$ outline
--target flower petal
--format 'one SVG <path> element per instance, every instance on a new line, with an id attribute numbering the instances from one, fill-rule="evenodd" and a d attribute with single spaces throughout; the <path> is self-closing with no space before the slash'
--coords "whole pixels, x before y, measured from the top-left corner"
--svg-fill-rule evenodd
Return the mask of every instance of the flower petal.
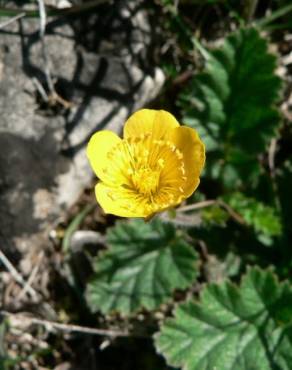
<path id="1" fill-rule="evenodd" d="M 167 139 L 171 130 L 179 126 L 179 124 L 173 115 L 163 110 L 142 109 L 133 114 L 126 122 L 124 128 L 124 139 L 134 138 L 143 135 L 147 134 L 151 134 L 152 139 L 158 140 L 162 139 Z"/>
<path id="2" fill-rule="evenodd" d="M 171 140 L 178 149 L 182 152 L 185 172 L 185 176 L 187 179 L 184 185 L 184 198 L 189 197 L 196 189 L 200 182 L 199 177 L 204 165 L 205 161 L 205 147 L 203 143 L 200 139 L 198 133 L 193 129 L 185 126 L 181 126 L 174 129 L 171 134 Z"/>
<path id="3" fill-rule="evenodd" d="M 149 215 L 145 212 L 145 208 L 142 206 L 137 198 L 127 190 L 120 187 L 111 187 L 101 182 L 96 185 L 95 189 L 95 193 L 97 201 L 103 209 L 105 213 L 111 214 L 122 217 L 145 217 Z"/>
<path id="4" fill-rule="evenodd" d="M 105 178 L 104 171 L 110 164 L 111 160 L 107 156 L 111 149 L 112 149 L 118 144 L 122 142 L 122 139 L 117 136 L 116 134 L 111 131 L 104 130 L 95 133 L 91 138 L 88 144 L 87 149 L 87 156 L 92 168 L 98 177 L 102 180 Z"/>

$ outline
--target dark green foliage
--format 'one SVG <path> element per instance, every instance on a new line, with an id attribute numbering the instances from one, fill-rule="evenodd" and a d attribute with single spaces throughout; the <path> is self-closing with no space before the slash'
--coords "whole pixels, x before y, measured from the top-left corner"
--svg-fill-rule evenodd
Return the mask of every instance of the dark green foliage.
<path id="1" fill-rule="evenodd" d="M 175 209 L 168 210 L 168 215 L 155 215 L 151 222 L 140 220 L 118 220 L 101 212 L 94 201 L 85 206 L 88 190 L 51 234 L 53 243 L 44 249 L 44 258 L 34 258 L 35 247 L 28 256 L 26 249 L 11 245 L 7 257 L 26 282 L 44 298 L 36 302 L 20 281 L 13 282 L 14 273 L 0 271 L 0 287 L 3 291 L 2 309 L 12 312 L 0 325 L 0 370 L 56 368 L 147 370 L 292 370 L 292 141 L 291 108 L 291 0 L 258 1 L 254 0 L 197 0 L 111 1 L 105 0 L 69 1 L 66 8 L 56 7 L 58 1 L 0 0 L 0 25 L 3 42 L 0 64 L 0 76 L 17 47 L 23 56 L 23 73 L 30 72 L 28 78 L 40 80 L 36 86 L 21 86 L 35 102 L 35 117 L 52 112 L 43 107 L 58 102 L 57 122 L 64 122 L 64 131 L 70 123 L 82 123 L 93 96 L 102 99 L 101 114 L 104 105 L 111 104 L 129 112 L 140 107 L 168 110 L 181 123 L 196 128 L 206 146 L 206 164 L 198 190 Z M 72 40 L 72 64 L 76 64 L 75 73 L 60 73 L 56 54 L 58 39 Z M 163 70 L 167 80 L 158 97 L 148 104 L 142 92 L 161 80 L 157 67 Z M 57 323 L 38 323 L 20 322 L 22 314 Z M 90 233 L 85 232 L 77 244 L 79 228 L 100 235 L 97 246 L 92 244 Z M 51 65 L 54 89 L 48 89 L 46 81 L 46 64 Z M 107 330 L 106 336 L 88 335 L 88 327 Z M 0 178 L 0 192 L 10 194 L 5 178 Z M 46 34 L 40 41 L 38 29 L 46 19 Z M 117 117 L 115 108 L 104 120 L 105 126 Z M 116 92 L 115 78 L 130 87 Z M 27 257 L 38 267 L 27 272 Z M 99 65 L 90 64 L 96 53 L 101 57 Z M 70 142 L 66 139 L 59 149 L 61 155 Z M 130 335 L 119 339 L 119 331 L 128 330 Z M 46 7 L 45 15 L 39 10 L 42 1 Z M 13 36 L 16 43 L 10 46 L 7 42 Z M 96 32 L 97 28 L 101 21 L 103 32 Z M 14 216 L 13 207 L 5 213 Z"/>
<path id="2" fill-rule="evenodd" d="M 234 193 L 223 198 L 232 208 L 242 216 L 246 224 L 253 227 L 260 241 L 265 244 L 269 245 L 273 243 L 273 237 L 279 237 L 282 232 L 281 222 L 280 218 L 272 207 L 267 206 L 253 198 L 246 197 L 241 193 Z"/>
<path id="3" fill-rule="evenodd" d="M 240 370 L 261 370 L 278 369 L 287 370 L 291 369 L 292 359 L 292 288 L 286 283 L 280 284 L 271 271 L 263 271 L 255 268 L 249 270 L 247 275 L 243 277 L 241 284 L 237 287 L 228 282 L 218 285 L 212 284 L 205 287 L 201 292 L 200 301 L 191 301 L 179 305 L 176 309 L 173 318 L 166 321 L 162 326 L 160 332 L 156 337 L 156 345 L 159 352 L 163 353 L 172 366 L 178 366 L 186 370 L 205 370 L 209 369 Z"/>
<path id="4" fill-rule="evenodd" d="M 209 227 L 213 225 L 226 226 L 226 223 L 229 218 L 229 216 L 227 212 L 221 207 L 218 205 L 214 205 L 216 206 L 209 207 L 203 210 L 202 214 L 202 218 L 204 226 L 205 227 Z"/>
<path id="5" fill-rule="evenodd" d="M 197 273 L 197 258 L 195 252 L 175 229 L 172 225 L 166 225 L 157 219 L 149 223 L 139 220 L 128 222 L 118 222 L 116 226 L 109 230 L 107 237 L 109 249 L 95 260 L 95 275 L 88 287 L 87 295 L 89 304 L 93 311 L 99 310 L 103 312 L 118 311 L 128 314 L 140 308 L 155 309 L 163 302 L 170 299 L 175 289 L 185 289 L 193 283 Z"/>
<path id="6" fill-rule="evenodd" d="M 204 67 L 181 89 L 177 106 L 183 118 L 182 122 L 196 129 L 205 143 L 207 151 L 206 165 L 199 192 L 189 199 L 190 204 L 216 198 L 195 210 L 186 209 L 170 213 L 165 225 L 158 217 L 148 224 L 141 221 L 119 222 L 107 232 L 108 250 L 95 258 L 95 273 L 87 288 L 87 299 L 92 312 L 100 311 L 105 314 L 119 312 L 125 315 L 133 315 L 141 309 L 159 310 L 162 303 L 173 301 L 175 290 L 192 288 L 194 283 L 201 289 L 186 302 L 179 303 L 174 311 L 174 317 L 165 319 L 155 337 L 156 350 L 162 354 L 170 365 L 186 370 L 290 370 L 292 365 L 292 287 L 289 279 L 281 284 L 277 278 L 291 278 L 292 259 L 291 244 L 292 233 L 291 222 L 292 217 L 291 204 L 292 168 L 288 150 L 282 150 L 280 161 L 277 150 L 284 131 L 278 107 L 282 82 L 276 74 L 276 56 L 271 54 L 267 39 L 255 28 L 242 28 L 223 39 L 218 47 L 204 49 L 171 1 L 163 1 L 164 7 L 170 16 L 168 29 L 177 30 L 176 41 L 180 47 L 180 56 L 199 50 L 204 58 Z M 179 79 L 181 70 L 188 70 L 185 64 L 165 63 L 169 79 Z M 279 139 L 273 153 L 269 153 L 269 145 L 274 138 Z M 200 256 L 195 251 L 192 242 L 199 246 Z M 285 142 L 288 148 L 291 140 L 287 137 Z M 248 270 L 242 279 L 242 272 Z"/>
<path id="7" fill-rule="evenodd" d="M 273 104 L 279 99 L 280 80 L 274 73 L 276 65 L 275 57 L 267 52 L 267 41 L 261 37 L 256 29 L 250 28 L 240 30 L 226 38 L 221 47 L 206 53 L 207 57 L 205 69 L 194 77 L 190 85 L 181 95 L 180 102 L 183 112 L 183 122 L 197 129 L 206 145 L 208 156 L 206 176 L 222 180 L 226 186 L 249 185 L 256 182 L 260 172 L 260 167 L 257 156 L 265 150 L 268 143 L 275 133 L 279 123 L 279 115 Z"/>

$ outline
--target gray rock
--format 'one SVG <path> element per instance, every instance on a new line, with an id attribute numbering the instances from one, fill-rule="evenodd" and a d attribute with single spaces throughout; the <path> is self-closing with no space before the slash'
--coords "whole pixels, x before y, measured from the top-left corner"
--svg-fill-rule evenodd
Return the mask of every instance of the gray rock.
<path id="1" fill-rule="evenodd" d="M 51 100 L 47 104 L 41 100 L 34 81 L 37 80 L 48 91 L 42 48 L 39 37 L 39 19 L 26 18 L 11 24 L 0 32 L 0 40 L 0 247 L 8 252 L 16 249 L 21 252 L 33 247 L 37 248 L 47 241 L 48 230 L 78 198 L 84 187 L 88 186 L 93 176 L 85 155 L 85 146 L 94 131 L 105 128 L 119 131 L 123 122 L 132 112 L 145 105 L 157 95 L 164 81 L 164 76 L 159 68 L 152 68 L 148 61 L 152 43 L 151 30 L 147 17 L 139 2 L 117 2 L 117 5 L 104 5 L 87 14 L 52 20 L 47 24 L 45 44 L 49 67 L 57 92 L 69 105 Z"/>

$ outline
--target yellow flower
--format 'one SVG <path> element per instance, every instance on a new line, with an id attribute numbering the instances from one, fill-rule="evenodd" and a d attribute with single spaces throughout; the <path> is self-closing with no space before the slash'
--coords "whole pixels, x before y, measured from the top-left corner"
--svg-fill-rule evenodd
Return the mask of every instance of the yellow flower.
<path id="1" fill-rule="evenodd" d="M 195 130 L 185 126 L 181 126 L 171 114 L 162 110 L 142 109 L 133 114 L 126 122 L 124 128 L 124 139 L 119 138 L 115 133 L 106 130 L 97 132 L 92 136 L 87 148 L 87 155 L 94 171 L 101 181 L 96 186 L 95 191 L 97 200 L 105 212 L 123 217 L 150 217 L 156 213 L 177 205 L 192 194 L 199 184 L 199 177 L 205 161 L 205 151 L 204 146 Z"/>

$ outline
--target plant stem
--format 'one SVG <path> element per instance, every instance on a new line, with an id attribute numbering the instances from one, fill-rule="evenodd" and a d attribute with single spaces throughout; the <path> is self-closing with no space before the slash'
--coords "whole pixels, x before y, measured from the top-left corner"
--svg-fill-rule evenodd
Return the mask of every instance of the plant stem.
<path id="1" fill-rule="evenodd" d="M 65 324 L 47 320 L 37 318 L 26 315 L 16 313 L 12 313 L 7 311 L 0 311 L 0 316 L 6 317 L 12 321 L 12 326 L 18 326 L 17 324 L 25 325 L 29 326 L 33 324 L 45 327 L 48 331 L 57 330 L 68 333 L 76 332 L 89 335 L 95 335 L 111 337 L 130 337 L 145 338 L 146 335 L 131 333 L 127 331 L 123 331 L 107 329 L 101 329 L 88 327 L 77 325 L 69 324 Z"/>
<path id="2" fill-rule="evenodd" d="M 292 4 L 290 4 L 278 10 L 273 12 L 268 16 L 256 22 L 255 21 L 255 25 L 261 28 L 265 27 L 266 26 L 270 23 L 279 18 L 287 14 L 292 11 Z"/>
<path id="3" fill-rule="evenodd" d="M 244 18 L 245 18 L 247 22 L 251 22 L 252 19 L 256 10 L 258 4 L 258 0 L 248 0 L 247 2 L 246 0 L 244 11 Z"/>

